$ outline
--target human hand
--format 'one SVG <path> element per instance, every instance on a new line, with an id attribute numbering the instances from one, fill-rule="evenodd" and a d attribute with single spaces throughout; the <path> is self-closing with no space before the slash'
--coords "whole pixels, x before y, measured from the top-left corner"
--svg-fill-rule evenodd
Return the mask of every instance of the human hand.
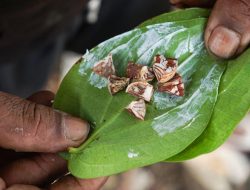
<path id="1" fill-rule="evenodd" d="M 33 95 L 26 100 L 1 92 L 0 93 L 0 110 L 1 116 L 0 123 L 0 190 L 8 189 L 9 190 L 39 190 L 38 186 L 52 190 L 79 190 L 98 190 L 105 182 L 108 178 L 103 178 L 87 180 L 83 180 L 75 178 L 69 175 L 64 176 L 67 171 L 66 161 L 57 155 L 56 152 L 65 150 L 69 147 L 75 147 L 80 145 L 86 138 L 89 131 L 89 127 L 88 123 L 78 118 L 73 117 L 61 112 L 56 111 L 48 107 L 55 96 L 50 92 L 41 92 Z M 50 184 L 61 176 L 61 179 L 51 185 Z M 11 151 L 10 149 L 16 150 L 17 152 Z"/>
<path id="2" fill-rule="evenodd" d="M 208 21 L 205 33 L 205 43 L 208 50 L 212 53 L 219 57 L 224 58 L 230 58 L 241 53 L 246 49 L 250 42 L 250 0 L 217 0 L 215 3 Z M 203 6 L 211 6 L 214 0 L 170 0 L 170 2 L 176 5 Z"/>

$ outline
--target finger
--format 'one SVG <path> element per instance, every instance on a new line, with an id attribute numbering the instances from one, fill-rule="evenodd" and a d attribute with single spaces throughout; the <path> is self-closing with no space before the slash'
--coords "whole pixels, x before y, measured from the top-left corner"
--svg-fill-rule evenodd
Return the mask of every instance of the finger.
<path id="1" fill-rule="evenodd" d="M 6 182 L 7 186 L 17 184 L 39 185 L 38 186 L 45 184 L 49 184 L 53 182 L 54 180 L 63 175 L 67 172 L 67 165 L 66 161 L 57 155 L 55 154 L 47 154 L 43 153 L 45 154 L 38 154 L 32 157 L 24 159 L 21 159 L 10 164 L 3 168 L 0 172 L 0 177 Z"/>
<path id="2" fill-rule="evenodd" d="M 99 178 L 95 179 L 78 179 L 72 176 L 66 176 L 54 184 L 48 189 L 53 190 L 97 190 L 101 189 L 101 188 L 106 182 L 108 178 L 106 177 Z"/>
<path id="3" fill-rule="evenodd" d="M 1 92 L 0 93 L 0 113 L 2 113 L 0 121 L 0 147 L 8 149 L 13 149 L 19 151 L 46 152 L 55 152 L 64 150 L 68 147 L 73 146 L 79 146 L 86 138 L 89 130 L 89 126 L 87 122 L 80 119 L 65 114 L 54 110 L 51 108 L 41 105 L 35 103 L 30 101 L 21 99 L 17 97 Z"/>
<path id="4" fill-rule="evenodd" d="M 52 99 L 53 101 L 55 94 L 49 91 L 40 91 L 28 97 L 27 100 L 29 100 L 36 103 L 44 105 L 51 107 L 52 105 Z M 16 151 L 1 149 L 0 147 L 0 169 L 2 166 L 6 166 L 6 164 L 11 162 L 17 159 L 19 159 L 25 157 L 27 158 L 27 153 L 15 152 Z"/>
<path id="5" fill-rule="evenodd" d="M 250 1 L 244 0 L 240 1 L 236 0 L 217 0 L 217 1 L 213 9 L 208 22 L 205 33 L 205 42 L 208 50 L 212 53 L 219 57 L 224 58 L 229 58 L 238 54 L 242 52 L 248 45 L 250 41 L 250 12 L 249 14 Z"/>
<path id="6" fill-rule="evenodd" d="M 68 176 L 66 177 L 52 185 L 49 189 L 50 190 L 98 190 L 104 185 L 107 180 L 107 178 L 101 178 L 89 180 L 80 180 L 75 178 L 71 176 Z M 34 186 L 28 185 L 14 185 L 10 187 L 5 190 L 42 190 L 39 188 Z"/>
<path id="7" fill-rule="evenodd" d="M 4 190 L 6 187 L 6 185 L 2 178 L 0 178 L 0 190 Z"/>
<path id="8" fill-rule="evenodd" d="M 28 185 L 16 184 L 18 185 L 14 185 L 6 189 L 7 190 L 42 190 L 39 188 L 34 186 Z"/>
<path id="9" fill-rule="evenodd" d="M 170 2 L 171 4 L 180 6 L 181 5 L 185 7 L 205 7 L 209 8 L 207 7 L 212 7 L 215 1 L 216 0 L 170 0 Z"/>
<path id="10" fill-rule="evenodd" d="M 55 97 L 54 93 L 53 93 L 49 91 L 40 91 L 36 93 L 27 98 L 27 100 L 29 100 L 38 104 L 40 104 L 51 107 L 52 105 L 52 100 L 54 100 L 54 95 Z"/>

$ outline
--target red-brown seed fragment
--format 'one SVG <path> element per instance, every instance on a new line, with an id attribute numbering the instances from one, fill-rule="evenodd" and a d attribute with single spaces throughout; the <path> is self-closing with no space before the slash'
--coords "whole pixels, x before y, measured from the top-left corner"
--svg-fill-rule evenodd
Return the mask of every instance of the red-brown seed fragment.
<path id="1" fill-rule="evenodd" d="M 158 91 L 161 92 L 165 92 L 178 96 L 184 96 L 184 83 L 182 82 L 182 78 L 179 74 L 175 73 L 177 74 L 169 81 L 165 83 L 158 83 Z"/>
<path id="2" fill-rule="evenodd" d="M 102 60 L 101 60 L 95 64 L 93 68 L 93 72 L 94 72 L 99 75 L 104 77 L 107 78 L 111 75 L 115 75 L 115 69 L 113 63 L 112 54 L 109 54 L 107 57 Z"/>
<path id="3" fill-rule="evenodd" d="M 130 79 L 129 78 L 114 76 L 116 75 L 111 75 L 110 77 L 109 75 L 108 81 L 109 81 L 108 85 L 108 89 L 111 95 L 112 95 L 124 89 L 125 89 L 125 88 L 129 83 Z"/>
<path id="4" fill-rule="evenodd" d="M 150 102 L 151 96 L 152 98 L 153 92 L 154 90 L 152 85 L 151 85 L 145 81 L 137 81 L 139 82 L 134 82 L 128 85 L 128 86 L 126 90 L 126 92 L 132 95 L 143 99 L 148 102 Z"/>
<path id="5" fill-rule="evenodd" d="M 142 65 L 131 62 L 129 62 L 127 66 L 126 74 L 128 78 L 133 79 L 139 79 L 140 75 L 140 71 L 143 66 Z"/>
<path id="6" fill-rule="evenodd" d="M 144 119 L 146 112 L 146 105 L 144 100 L 142 99 L 140 99 L 136 101 L 132 101 L 126 108 L 127 110 L 137 118 L 141 120 L 145 120 Z"/>
<path id="7" fill-rule="evenodd" d="M 158 81 L 158 82 L 163 83 L 164 83 L 168 81 L 172 78 L 173 78 L 177 70 L 178 62 L 176 59 L 164 59 L 164 56 L 157 55 L 154 59 L 153 70 Z"/>
<path id="8" fill-rule="evenodd" d="M 140 71 L 140 77 L 139 79 L 144 81 L 148 81 L 149 82 L 153 80 L 155 76 L 152 68 L 151 68 L 147 66 L 143 66 Z"/>
<path id="9" fill-rule="evenodd" d="M 157 54 L 154 58 L 153 63 L 160 63 L 166 61 L 166 58 L 162 55 Z"/>
<path id="10" fill-rule="evenodd" d="M 133 81 L 151 81 L 153 80 L 155 76 L 154 75 L 153 69 L 147 66 L 138 64 L 131 62 L 129 62 L 127 68 L 127 72 L 126 70 L 127 77 L 133 79 Z"/>

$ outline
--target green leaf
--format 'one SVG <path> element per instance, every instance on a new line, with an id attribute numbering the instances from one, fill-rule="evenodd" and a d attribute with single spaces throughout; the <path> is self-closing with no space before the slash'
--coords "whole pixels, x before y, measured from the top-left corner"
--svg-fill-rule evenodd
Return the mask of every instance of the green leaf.
<path id="1" fill-rule="evenodd" d="M 133 168 L 147 165 L 166 160 L 177 161 L 187 159 L 212 150 L 221 144 L 230 133 L 249 108 L 249 88 L 245 83 L 241 85 L 242 79 L 240 73 L 244 75 L 243 79 L 249 82 L 249 71 L 249 66 L 240 62 L 248 61 L 249 53 L 230 63 L 221 82 L 221 77 L 226 67 L 226 62 L 209 55 L 204 46 L 203 33 L 209 11 L 196 8 L 165 14 L 147 21 L 135 29 L 115 37 L 100 44 L 85 55 L 70 71 L 64 79 L 56 96 L 54 106 L 56 108 L 87 120 L 92 124 L 93 129 L 88 140 L 78 148 L 71 148 L 68 154 L 64 152 L 63 157 L 69 161 L 69 169 L 73 175 L 84 178 L 90 178 L 115 174 Z M 107 89 L 107 80 L 93 73 L 92 68 L 97 61 L 106 57 L 109 52 L 113 54 L 115 67 L 119 76 L 124 76 L 125 71 L 128 61 L 133 61 L 145 65 L 150 65 L 155 54 L 163 54 L 167 57 L 178 58 L 180 65 L 177 71 L 183 76 L 185 87 L 185 97 L 170 96 L 164 93 L 155 92 L 152 102 L 147 105 L 147 113 L 144 121 L 137 120 L 123 109 L 135 98 L 122 91 L 114 96 L 110 95 Z M 245 88 L 244 94 L 238 102 L 234 90 L 241 87 Z M 229 108 L 225 107 L 231 99 L 236 100 Z M 222 116 L 218 116 L 222 110 L 226 113 Z M 220 93 L 217 101 L 219 86 Z M 231 121 L 227 122 L 229 116 Z"/>
<path id="2" fill-rule="evenodd" d="M 214 111 L 213 115 L 210 122 L 208 126 L 201 136 L 197 139 L 187 148 L 182 152 L 167 160 L 169 161 L 181 161 L 193 158 L 202 154 L 211 152 L 223 144 L 233 131 L 237 125 L 246 114 L 249 110 L 250 106 L 250 87 L 249 89 L 250 82 L 250 73 L 245 71 L 250 71 L 250 50 L 248 50 L 235 60 L 230 60 L 226 71 L 223 76 L 220 86 L 220 92 Z M 145 26 L 153 24 L 158 22 L 159 23 L 173 21 L 188 20 L 198 18 L 208 18 L 210 11 L 206 9 L 194 8 L 189 8 L 191 9 L 182 10 L 180 15 L 178 11 L 170 13 L 163 14 L 147 21 L 141 24 L 140 26 Z"/>
<path id="3" fill-rule="evenodd" d="M 236 59 L 229 61 L 227 69 L 221 81 L 219 94 L 218 99 L 215 106 L 213 115 L 210 122 L 208 126 L 201 136 L 192 143 L 189 147 L 179 154 L 169 159 L 169 160 L 173 161 L 177 161 L 184 160 L 192 158 L 201 154 L 207 153 L 212 151 L 219 147 L 230 135 L 234 129 L 241 120 L 246 114 L 249 110 L 250 106 L 250 49 L 249 49 Z"/>
<path id="4" fill-rule="evenodd" d="M 208 18 L 209 14 L 210 14 L 210 10 L 206 9 L 198 8 L 191 8 L 187 9 L 179 10 L 168 13 L 166 13 L 148 20 L 139 25 L 139 27 L 142 27 L 154 24 L 157 24 L 167 22 L 172 22 L 188 20 L 200 18 Z"/>

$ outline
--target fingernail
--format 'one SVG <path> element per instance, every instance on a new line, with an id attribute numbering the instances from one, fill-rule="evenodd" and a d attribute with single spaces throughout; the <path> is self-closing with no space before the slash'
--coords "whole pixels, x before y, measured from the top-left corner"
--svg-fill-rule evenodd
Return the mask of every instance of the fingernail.
<path id="1" fill-rule="evenodd" d="M 81 119 L 66 115 L 64 116 L 65 122 L 65 135 L 67 139 L 74 141 L 82 141 L 86 139 L 88 135 L 90 129 L 90 125 L 85 121 L 81 120 Z"/>
<path id="2" fill-rule="evenodd" d="M 229 58 L 233 56 L 236 52 L 239 47 L 240 43 L 241 37 L 239 33 L 235 31 L 230 29 L 223 26 L 217 26 L 213 31 L 208 41 L 208 46 L 210 51 L 217 56 L 223 58 Z"/>

